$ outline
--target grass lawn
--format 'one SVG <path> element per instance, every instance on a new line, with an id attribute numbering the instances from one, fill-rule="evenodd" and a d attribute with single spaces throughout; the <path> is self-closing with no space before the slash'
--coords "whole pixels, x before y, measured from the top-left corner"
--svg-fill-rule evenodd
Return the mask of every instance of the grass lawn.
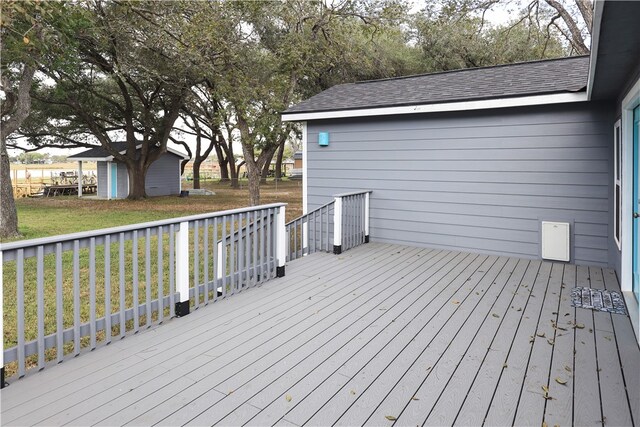
<path id="1" fill-rule="evenodd" d="M 213 196 L 161 197 L 138 201 L 120 200 L 109 201 L 71 196 L 17 200 L 19 224 L 23 240 L 151 221 L 243 207 L 248 206 L 248 193 L 245 181 L 240 189 L 232 189 L 226 184 L 207 182 L 202 187 L 216 192 Z M 152 301 L 159 295 L 158 284 L 163 282 L 164 296 L 168 294 L 168 236 L 164 235 L 162 244 L 165 255 L 162 266 L 158 266 L 155 254 L 158 243 L 156 236 L 150 238 L 152 254 L 149 266 L 150 271 L 147 284 L 144 247 L 146 242 L 144 236 L 139 236 L 137 262 L 133 262 L 132 241 L 127 241 L 125 247 L 126 255 L 123 266 L 125 273 L 124 295 L 126 307 L 133 307 L 132 290 L 138 288 L 139 304 L 147 300 L 146 293 Z M 118 245 L 114 244 L 110 247 L 111 267 L 109 272 L 105 271 L 103 246 L 96 247 L 96 263 L 95 267 L 96 287 L 95 291 L 97 317 L 104 316 L 105 298 L 104 277 L 109 274 L 112 285 L 110 297 L 112 312 L 117 312 L 120 304 L 119 282 Z M 17 279 L 15 262 L 6 262 L 3 269 L 4 297 L 4 347 L 8 348 L 17 344 Z M 274 182 L 270 181 L 261 187 L 261 203 L 287 202 L 287 221 L 299 216 L 302 211 L 302 196 L 301 181 Z M 36 259 L 25 259 L 24 270 L 25 337 L 27 342 L 37 338 Z M 56 332 L 55 284 L 55 255 L 51 254 L 44 257 L 45 335 Z M 65 328 L 73 326 L 73 303 L 72 252 L 63 252 L 63 323 Z M 89 249 L 81 249 L 79 262 L 80 278 L 80 322 L 89 321 Z M 17 364 L 13 363 L 6 366 L 8 376 L 15 373 Z M 48 361 L 55 358 L 55 352 L 53 348 L 46 353 Z M 26 365 L 33 367 L 36 361 L 35 357 L 29 357 Z M 73 342 L 65 346 L 65 355 L 73 350 Z M 203 248 L 203 237 L 199 236 L 198 248 Z M 86 347 L 89 343 L 86 336 L 82 341 L 82 347 Z M 140 325 L 147 324 L 143 315 L 140 320 Z M 132 330 L 132 325 L 128 321 L 126 331 Z M 119 334 L 119 329 L 114 326 L 113 335 Z M 98 343 L 105 337 L 103 333 L 98 336 Z M 202 263 L 199 268 L 201 279 L 203 267 Z M 132 272 L 135 263 L 138 274 Z M 194 270 L 190 279 L 194 282 Z M 196 242 L 191 242 L 192 251 Z M 159 283 L 159 276 L 164 276 Z"/>
<path id="2" fill-rule="evenodd" d="M 31 199 L 25 198 L 16 200 L 19 222 L 19 229 L 22 235 L 21 239 L 30 239 L 90 230 L 171 218 L 244 207 L 248 206 L 248 196 L 247 183 L 241 181 L 241 189 L 231 189 L 229 185 L 210 182 L 203 183 L 202 187 L 216 192 L 214 196 L 159 197 L 136 201 L 124 200 L 100 200 L 89 198 L 79 198 L 75 196 L 67 196 Z M 280 202 L 287 203 L 287 221 L 302 215 L 302 181 L 284 181 L 277 183 L 269 181 L 261 187 L 261 204 Z M 189 189 L 190 184 L 185 184 L 182 189 Z"/>

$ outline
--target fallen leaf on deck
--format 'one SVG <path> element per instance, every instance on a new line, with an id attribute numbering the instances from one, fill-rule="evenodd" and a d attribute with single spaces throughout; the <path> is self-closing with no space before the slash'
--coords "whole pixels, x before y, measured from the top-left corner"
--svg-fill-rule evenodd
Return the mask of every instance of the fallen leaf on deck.
<path id="1" fill-rule="evenodd" d="M 413 395 L 412 400 L 416 401 L 419 400 L 421 400 L 415 396 L 414 397 Z"/>
<path id="2" fill-rule="evenodd" d="M 555 343 L 556 342 L 552 339 L 548 339 L 547 341 L 550 345 L 554 345 Z"/>
<path id="3" fill-rule="evenodd" d="M 350 390 L 350 394 L 355 395 L 356 394 L 355 390 L 351 389 L 353 390 Z"/>
<path id="4" fill-rule="evenodd" d="M 452 303 L 455 304 L 459 304 L 460 302 L 456 300 L 453 300 Z"/>
<path id="5" fill-rule="evenodd" d="M 608 336 L 604 336 L 604 340 L 605 339 L 609 341 L 612 341 L 612 338 Z"/>
<path id="6" fill-rule="evenodd" d="M 549 389 L 548 390 L 548 386 L 544 385 L 541 386 L 542 390 L 546 393 L 544 394 L 548 393 Z"/>
<path id="7" fill-rule="evenodd" d="M 506 369 L 508 367 L 507 363 L 504 363 L 503 365 L 503 369 Z"/>
<path id="8" fill-rule="evenodd" d="M 567 380 L 565 380 L 561 378 L 557 377 L 556 379 L 555 377 L 555 381 L 560 384 L 563 385 L 567 384 Z"/>
<path id="9" fill-rule="evenodd" d="M 385 418 L 390 421 L 395 421 L 398 419 L 395 417 L 390 415 L 386 415 Z"/>
<path id="10" fill-rule="evenodd" d="M 585 327 L 585 325 L 581 323 L 576 323 L 575 326 L 575 328 L 582 329 L 586 328 Z"/>
<path id="11" fill-rule="evenodd" d="M 521 307 L 516 310 L 517 311 L 519 312 L 522 311 L 522 308 Z"/>
<path id="12" fill-rule="evenodd" d="M 543 332 L 538 332 L 535 334 L 539 337 L 545 337 L 545 333 Z"/>
<path id="13" fill-rule="evenodd" d="M 496 318 L 499 318 L 500 316 L 498 314 L 494 313 L 492 313 L 492 316 Z"/>
<path id="14" fill-rule="evenodd" d="M 292 396 L 291 396 L 287 394 L 285 397 L 286 401 L 289 402 L 292 400 Z"/>
<path id="15" fill-rule="evenodd" d="M 564 368 L 566 371 L 571 372 L 572 372 L 572 368 L 567 365 L 565 365 Z"/>

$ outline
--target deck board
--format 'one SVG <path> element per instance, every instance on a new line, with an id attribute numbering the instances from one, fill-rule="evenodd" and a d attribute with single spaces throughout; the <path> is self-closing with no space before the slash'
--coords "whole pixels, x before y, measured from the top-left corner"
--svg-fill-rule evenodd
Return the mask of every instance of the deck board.
<path id="1" fill-rule="evenodd" d="M 573 285 L 620 289 L 614 272 L 606 269 L 386 244 L 372 243 L 349 250 L 339 256 L 319 253 L 289 263 L 286 276 L 200 308 L 184 318 L 175 319 L 15 381 L 2 392 L 2 425 L 46 424 L 97 425 L 328 425 L 394 425 L 418 424 L 433 425 L 524 424 L 597 425 L 631 425 L 638 422 L 640 352 L 628 317 L 573 308 L 568 295 Z M 541 385 L 548 385 L 552 400 L 543 399 Z M 568 381 L 564 386 L 553 380 L 560 376 Z M 586 327 L 573 329 L 574 321 Z"/>

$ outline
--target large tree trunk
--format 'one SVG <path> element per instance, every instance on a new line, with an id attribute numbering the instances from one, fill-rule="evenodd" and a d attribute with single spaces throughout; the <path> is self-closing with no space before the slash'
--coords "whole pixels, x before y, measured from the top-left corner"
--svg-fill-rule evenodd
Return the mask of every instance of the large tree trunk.
<path id="1" fill-rule="evenodd" d="M 128 173 L 129 177 L 129 193 L 128 198 L 133 200 L 138 199 L 146 198 L 146 175 L 147 169 L 141 161 L 137 161 L 131 165 L 127 164 Z"/>
<path id="2" fill-rule="evenodd" d="M 0 242 L 5 238 L 14 237 L 18 235 L 18 221 L 17 212 L 13 195 L 9 158 L 7 152 L 4 138 L 0 143 L 0 232 Z"/>
<path id="3" fill-rule="evenodd" d="M 261 183 L 266 183 L 268 176 L 268 175 L 270 168 L 271 162 L 275 153 L 275 150 L 267 159 L 262 168 L 261 175 Z"/>
<path id="4" fill-rule="evenodd" d="M 253 161 L 251 161 L 251 167 L 249 161 L 245 163 L 247 171 L 248 178 L 249 198 L 249 202 L 250 206 L 256 206 L 260 204 L 260 182 L 261 178 L 260 169 L 258 165 Z"/>
<path id="5" fill-rule="evenodd" d="M 284 138 L 279 147 L 277 156 L 276 160 L 275 171 L 275 177 L 276 181 L 282 179 L 282 166 L 283 158 L 285 147 L 285 142 Z"/>
<path id="6" fill-rule="evenodd" d="M 197 156 L 193 163 L 193 189 L 200 189 L 200 167 L 203 160 L 198 156 Z"/>
<path id="7" fill-rule="evenodd" d="M 225 156 L 222 147 L 218 144 L 216 144 L 215 149 L 220 172 L 220 182 L 228 182 L 229 180 L 228 160 Z"/>

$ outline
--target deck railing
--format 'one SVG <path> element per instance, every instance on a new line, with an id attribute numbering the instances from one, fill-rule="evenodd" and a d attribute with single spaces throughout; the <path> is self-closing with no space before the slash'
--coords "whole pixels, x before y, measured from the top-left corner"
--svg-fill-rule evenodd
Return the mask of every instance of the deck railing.
<path id="1" fill-rule="evenodd" d="M 274 277 L 284 275 L 285 253 L 285 203 L 266 205 L 45 238 L 0 244 L 0 277 L 5 279 L 0 288 L 0 299 L 4 300 L 3 319 L 0 328 L 5 343 L 0 358 L 4 387 L 4 367 L 10 364 L 18 376 L 23 376 L 29 368 L 43 369 L 49 360 L 62 361 L 67 355 L 78 355 L 83 348 L 93 349 L 99 345 L 162 322 L 165 318 L 186 315 L 191 309 L 214 302 Z"/>
<path id="2" fill-rule="evenodd" d="M 308 254 L 320 251 L 338 253 L 369 241 L 369 199 L 371 191 L 361 191 L 334 195 L 334 200 L 313 210 L 286 224 L 287 262 Z"/>

